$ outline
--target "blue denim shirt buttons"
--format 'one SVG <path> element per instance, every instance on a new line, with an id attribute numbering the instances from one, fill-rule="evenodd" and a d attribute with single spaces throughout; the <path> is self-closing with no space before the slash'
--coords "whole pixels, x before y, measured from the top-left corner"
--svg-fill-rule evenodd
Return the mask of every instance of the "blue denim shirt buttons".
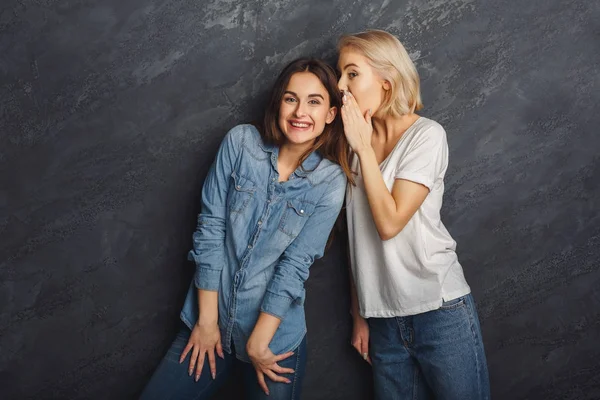
<path id="1" fill-rule="evenodd" d="M 263 142 L 259 133 L 253 125 L 239 125 L 230 130 L 221 144 L 216 159 L 210 169 L 203 186 L 201 210 L 188 259 L 195 262 L 196 271 L 180 315 L 182 320 L 191 330 L 198 318 L 197 289 L 219 291 L 219 324 L 223 349 L 229 353 L 233 343 L 238 359 L 249 362 L 245 346 L 260 312 L 268 313 L 282 319 L 269 347 L 276 354 L 281 354 L 298 347 L 306 332 L 304 309 L 304 283 L 309 275 L 309 268 L 315 260 L 323 255 L 325 244 L 343 203 L 347 180 L 339 166 L 323 158 L 317 153 L 311 153 L 286 182 L 278 182 L 277 160 L 278 148 Z"/>

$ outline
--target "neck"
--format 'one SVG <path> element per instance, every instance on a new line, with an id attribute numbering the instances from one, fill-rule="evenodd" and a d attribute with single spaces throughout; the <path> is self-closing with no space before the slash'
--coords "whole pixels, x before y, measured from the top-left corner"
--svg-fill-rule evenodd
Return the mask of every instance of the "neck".
<path id="1" fill-rule="evenodd" d="M 279 151 L 278 162 L 294 170 L 298 167 L 300 160 L 302 156 L 312 145 L 312 143 L 299 145 L 289 144 L 291 143 L 285 143 L 280 147 Z"/>
<path id="2" fill-rule="evenodd" d="M 381 118 L 373 117 L 372 121 L 374 129 L 374 134 L 386 140 L 395 140 L 398 136 L 403 134 L 419 117 L 415 112 L 397 117 L 393 116 L 388 116 Z"/>

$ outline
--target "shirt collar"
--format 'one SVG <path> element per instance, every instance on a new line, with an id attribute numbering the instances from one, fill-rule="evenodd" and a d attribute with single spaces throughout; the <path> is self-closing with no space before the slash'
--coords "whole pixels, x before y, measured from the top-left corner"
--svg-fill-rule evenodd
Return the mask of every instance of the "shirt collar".
<path id="1" fill-rule="evenodd" d="M 317 151 L 313 151 L 302 163 L 301 167 L 297 168 L 295 172 L 296 176 L 306 177 L 313 171 L 317 168 L 322 159 L 322 157 Z M 271 153 L 271 162 L 276 171 L 277 169 L 277 163 L 279 147 L 273 144 L 265 143 L 262 139 L 259 144 L 259 145 L 264 152 Z"/>

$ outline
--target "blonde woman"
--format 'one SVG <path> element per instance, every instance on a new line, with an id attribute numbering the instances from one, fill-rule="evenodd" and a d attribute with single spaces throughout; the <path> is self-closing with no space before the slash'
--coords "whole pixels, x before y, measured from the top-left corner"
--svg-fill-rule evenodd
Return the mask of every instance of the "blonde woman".
<path id="1" fill-rule="evenodd" d="M 440 219 L 444 185 L 443 179 L 448 165 L 448 148 L 445 130 L 437 122 L 414 113 L 422 107 L 418 73 L 404 47 L 397 38 L 387 32 L 373 30 L 342 37 L 338 45 L 339 88 L 343 93 L 342 117 L 346 137 L 354 153 L 352 168 L 357 172 L 356 187 L 349 191 L 346 201 L 352 275 L 352 306 L 354 321 L 352 344 L 373 367 L 376 399 L 489 399 L 489 382 L 485 354 L 476 308 L 455 251 L 456 244 Z"/>

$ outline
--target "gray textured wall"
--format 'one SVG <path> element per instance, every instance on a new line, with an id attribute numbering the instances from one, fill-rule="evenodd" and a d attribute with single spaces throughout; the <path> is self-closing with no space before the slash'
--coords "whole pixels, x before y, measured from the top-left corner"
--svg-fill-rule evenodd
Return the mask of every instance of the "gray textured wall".
<path id="1" fill-rule="evenodd" d="M 459 255 L 479 306 L 490 368 L 493 396 L 497 399 L 600 399 L 600 267 L 600 161 L 600 2 L 585 0 L 476 1 L 472 0 L 269 1 L 123 0 L 49 1 L 3 0 L 0 10 L 0 389 L 2 399 L 77 399 L 134 398 L 170 343 L 192 267 L 185 259 L 198 210 L 200 187 L 221 139 L 229 127 L 258 115 L 268 87 L 283 64 L 299 55 L 318 55 L 333 61 L 335 41 L 339 34 L 376 26 L 397 33 L 416 61 L 423 80 L 424 115 L 439 120 L 447 129 L 451 152 L 443 217 L 458 243 Z M 340 239 L 326 257 L 315 265 L 308 284 L 309 364 L 305 399 L 368 399 L 370 380 L 367 369 L 350 348 L 344 251 Z"/>

